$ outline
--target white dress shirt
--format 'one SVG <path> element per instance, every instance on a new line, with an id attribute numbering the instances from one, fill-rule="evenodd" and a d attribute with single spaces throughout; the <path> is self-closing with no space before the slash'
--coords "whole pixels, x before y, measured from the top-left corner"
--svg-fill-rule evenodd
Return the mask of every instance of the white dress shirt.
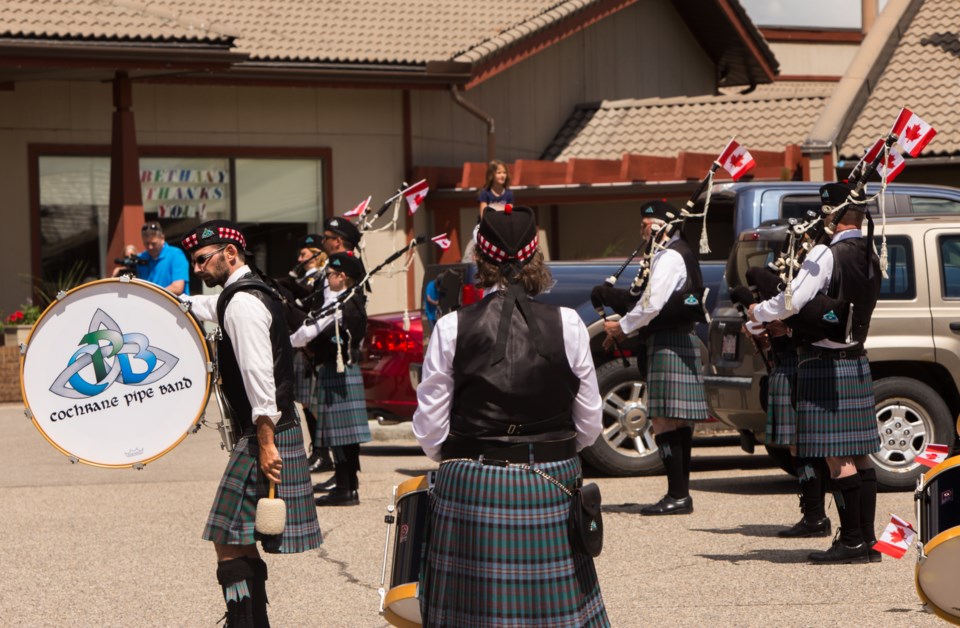
<path id="1" fill-rule="evenodd" d="M 428 457 L 435 461 L 441 461 L 441 445 L 449 436 L 451 410 L 454 390 L 453 367 L 458 331 L 458 316 L 455 311 L 439 318 L 432 334 L 424 356 L 421 381 L 417 389 L 418 405 L 413 417 L 413 431 L 421 447 Z M 573 403 L 572 411 L 576 433 L 576 445 L 578 450 L 593 444 L 602 430 L 602 408 L 587 330 L 576 312 L 567 308 L 560 308 L 565 352 L 571 370 L 580 380 L 580 387 Z"/>
<path id="2" fill-rule="evenodd" d="M 791 282 L 792 292 L 792 310 L 786 307 L 784 292 L 761 303 L 753 309 L 754 319 L 763 323 L 786 319 L 798 312 L 820 292 L 826 293 L 832 277 L 834 266 L 834 257 L 829 245 L 816 245 L 811 249 Z M 831 245 L 847 239 L 863 237 L 860 229 L 848 229 L 835 234 L 831 241 Z M 813 343 L 813 345 L 832 349 L 840 349 L 854 346 L 858 343 L 840 343 L 824 339 Z"/>
<path id="3" fill-rule="evenodd" d="M 200 319 L 221 324 L 230 339 L 240 369 L 245 391 L 252 408 L 252 420 L 255 425 L 259 416 L 267 416 L 275 425 L 282 415 L 277 409 L 273 354 L 270 332 L 272 317 L 268 309 L 257 297 L 242 291 L 232 297 L 224 313 L 224 321 L 217 321 L 216 307 L 219 295 L 199 295 L 184 296 L 180 299 L 190 303 L 192 312 Z M 233 272 L 224 284 L 224 289 L 252 272 L 245 264 Z"/>
<path id="4" fill-rule="evenodd" d="M 621 318 L 619 323 L 624 333 L 629 334 L 649 324 L 661 311 L 672 294 L 683 286 L 687 278 L 686 266 L 680 253 L 672 249 L 663 248 L 655 253 L 651 262 L 649 282 L 649 304 L 644 306 L 644 297 L 637 301 L 633 309 Z M 680 235 L 675 235 L 667 244 L 674 242 Z"/>
<path id="5" fill-rule="evenodd" d="M 295 348 L 300 348 L 304 347 L 334 322 L 335 315 L 337 320 L 342 320 L 342 311 L 336 310 L 311 323 L 307 321 L 290 336 L 291 345 Z M 323 308 L 333 303 L 345 290 L 334 292 L 325 287 L 325 297 L 329 292 L 329 297 L 324 301 Z"/>

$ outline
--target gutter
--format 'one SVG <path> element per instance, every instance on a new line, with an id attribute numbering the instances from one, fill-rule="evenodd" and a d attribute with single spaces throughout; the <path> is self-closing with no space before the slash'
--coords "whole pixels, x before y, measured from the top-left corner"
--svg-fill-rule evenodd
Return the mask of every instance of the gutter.
<path id="1" fill-rule="evenodd" d="M 495 121 L 493 117 L 482 110 L 474 104 L 463 98 L 458 86 L 454 84 L 450 86 L 450 90 L 451 96 L 455 103 L 464 109 L 470 114 L 484 122 L 487 128 L 487 157 L 486 161 L 489 162 L 495 159 L 496 136 L 495 135 Z"/>
<path id="2" fill-rule="evenodd" d="M 247 54 L 231 51 L 232 41 L 220 43 L 144 42 L 130 42 L 52 41 L 46 40 L 16 41 L 0 39 L 0 67 L 20 66 L 43 67 L 108 67 L 117 69 L 153 67 L 172 68 L 184 66 L 227 67 L 249 58 Z"/>
<path id="3" fill-rule="evenodd" d="M 834 90 L 822 113 L 801 146 L 802 153 L 818 160 L 829 154 L 835 159 L 837 147 L 843 142 L 861 111 L 913 18 L 924 0 L 890 0 L 863 41 L 850 65 Z"/>

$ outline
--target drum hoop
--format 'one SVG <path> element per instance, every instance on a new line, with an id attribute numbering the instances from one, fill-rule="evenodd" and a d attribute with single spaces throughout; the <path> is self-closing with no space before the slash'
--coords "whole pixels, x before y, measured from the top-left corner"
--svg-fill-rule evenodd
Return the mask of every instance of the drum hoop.
<path id="1" fill-rule="evenodd" d="M 915 585 L 915 589 L 924 606 L 942 619 L 954 624 L 960 624 L 960 616 L 950 614 L 943 610 L 928 598 L 922 588 L 919 580 L 920 570 L 922 565 L 919 561 L 915 566 L 915 575 L 914 579 Z M 960 527 L 956 527 L 947 530 L 933 538 L 937 543 L 930 542 L 935 546 L 940 544 L 953 537 L 960 536 Z M 946 534 L 952 532 L 952 534 Z"/>
<path id="2" fill-rule="evenodd" d="M 125 464 L 107 464 L 84 459 L 65 449 L 51 439 L 41 427 L 27 400 L 24 385 L 24 368 L 29 344 L 35 330 L 55 306 L 75 292 L 94 285 L 107 283 L 136 284 L 154 291 L 171 301 L 179 308 L 182 302 L 170 292 L 155 284 L 137 279 L 107 278 L 85 283 L 75 287 L 56 297 L 43 311 L 30 331 L 20 356 L 20 385 L 21 397 L 34 426 L 49 444 L 73 461 L 100 468 L 139 468 L 160 458 L 168 453 L 181 443 L 196 427 L 205 414 L 206 401 L 188 427 L 180 437 L 166 449 L 146 460 Z M 207 364 L 211 364 L 211 353 L 204 333 L 198 318 L 189 310 L 181 310 L 193 326 L 198 336 L 202 340 L 203 354 Z M 208 401 L 211 390 L 212 374 L 208 367 L 205 377 L 205 389 L 203 398 Z"/>
<path id="3" fill-rule="evenodd" d="M 401 483 L 396 487 L 395 500 L 397 501 L 408 496 L 410 494 L 428 490 L 431 482 L 428 474 L 416 476 Z"/>
<path id="4" fill-rule="evenodd" d="M 401 617 L 390 609 L 390 605 L 397 601 L 405 599 L 417 599 L 418 582 L 412 582 L 399 585 L 390 589 L 387 593 L 384 599 L 384 605 L 383 616 L 390 623 L 398 628 L 420 628 L 421 624 L 415 623 Z"/>
<path id="5" fill-rule="evenodd" d="M 922 475 L 924 487 L 928 484 L 938 475 L 946 470 L 956 466 L 960 466 L 960 456 L 954 456 L 944 460 Z"/>

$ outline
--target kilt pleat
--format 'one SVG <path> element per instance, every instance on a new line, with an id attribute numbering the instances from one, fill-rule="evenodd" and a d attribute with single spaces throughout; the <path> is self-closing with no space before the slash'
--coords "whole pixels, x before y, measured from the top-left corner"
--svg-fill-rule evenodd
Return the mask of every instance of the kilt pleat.
<path id="1" fill-rule="evenodd" d="M 875 401 L 869 364 L 865 355 L 855 359 L 842 359 L 826 355 L 800 357 L 797 369 L 797 410 L 798 414 L 797 435 L 798 454 L 802 457 L 830 457 L 868 455 L 879 450 L 880 440 L 875 411 Z"/>
<path id="2" fill-rule="evenodd" d="M 771 445 L 786 446 L 796 446 L 797 413 L 795 389 L 796 385 L 797 363 L 797 357 L 795 351 L 777 352 L 776 364 L 768 379 L 768 396 L 766 434 L 766 443 Z"/>
<path id="3" fill-rule="evenodd" d="M 203 533 L 203 538 L 216 543 L 230 545 L 251 545 L 259 540 L 264 551 L 268 553 L 299 553 L 318 547 L 322 542 L 301 430 L 298 424 L 276 434 L 276 444 L 283 463 L 281 482 L 276 489 L 276 497 L 284 500 L 286 507 L 286 523 L 282 535 L 265 536 L 255 531 L 256 503 L 259 498 L 268 496 L 269 483 L 262 475 L 257 462 L 258 448 L 255 436 L 244 436 L 236 445 L 223 475 Z"/>
<path id="4" fill-rule="evenodd" d="M 324 447 L 333 447 L 367 442 L 371 439 L 362 376 L 358 365 L 346 366 L 345 373 L 338 373 L 335 365 L 322 365 L 317 371 L 316 392 L 311 409 L 317 418 L 317 437 Z"/>
<path id="5" fill-rule="evenodd" d="M 425 561 L 421 572 L 420 591 L 421 608 L 425 626 L 491 627 L 496 626 L 577 627 L 610 625 L 602 598 L 593 559 L 573 551 L 567 534 L 571 499 L 556 486 L 527 469 L 458 461 L 441 464 L 431 495 L 431 523 Z M 578 457 L 563 461 L 534 465 L 572 489 L 582 475 Z"/>
<path id="6" fill-rule="evenodd" d="M 295 399 L 305 405 L 309 406 L 310 402 L 313 397 L 314 373 L 312 365 L 302 352 L 298 350 L 294 356 L 294 389 Z"/>
<path id="7" fill-rule="evenodd" d="M 680 331 L 659 331 L 652 333 L 647 342 L 647 358 L 648 412 L 649 416 L 696 421 L 705 421 L 710 417 L 705 398 L 700 352 L 698 340 L 694 334 Z"/>

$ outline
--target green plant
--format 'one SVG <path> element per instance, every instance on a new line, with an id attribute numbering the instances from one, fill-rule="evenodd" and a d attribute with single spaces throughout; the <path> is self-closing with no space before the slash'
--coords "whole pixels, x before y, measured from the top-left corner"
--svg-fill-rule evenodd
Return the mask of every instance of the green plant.
<path id="1" fill-rule="evenodd" d="M 21 305 L 20 308 L 4 318 L 2 324 L 4 327 L 8 325 L 33 325 L 39 318 L 42 310 L 38 305 L 34 305 L 31 300 L 26 303 Z"/>

